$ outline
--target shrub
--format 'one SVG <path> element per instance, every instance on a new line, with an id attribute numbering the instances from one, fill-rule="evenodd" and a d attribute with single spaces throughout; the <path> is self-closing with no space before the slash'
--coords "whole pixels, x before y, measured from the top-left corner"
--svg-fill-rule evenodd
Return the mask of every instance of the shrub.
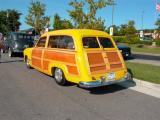
<path id="1" fill-rule="evenodd" d="M 138 38 L 136 35 L 128 35 L 127 37 L 126 35 L 127 41 L 127 43 L 130 44 L 136 44 L 140 42 L 139 36 Z"/>
<path id="2" fill-rule="evenodd" d="M 156 42 L 156 46 L 159 46 L 160 48 L 160 39 L 157 39 Z"/>
<path id="3" fill-rule="evenodd" d="M 135 35 L 128 35 L 126 36 L 113 36 L 113 38 L 115 41 L 116 42 L 122 43 L 135 44 L 149 45 L 152 45 L 152 41 L 141 41 L 139 37 Z M 156 44 L 159 46 L 160 46 L 160 39 L 159 41 L 158 39 Z"/>
<path id="4" fill-rule="evenodd" d="M 148 45 L 152 45 L 152 41 L 139 41 L 139 44 Z"/>
<path id="5" fill-rule="evenodd" d="M 126 36 L 113 36 L 113 38 L 115 41 L 116 42 L 122 43 L 126 43 L 127 39 L 126 40 Z"/>
<path id="6" fill-rule="evenodd" d="M 145 46 L 143 44 L 139 44 L 135 47 L 142 48 Z"/>

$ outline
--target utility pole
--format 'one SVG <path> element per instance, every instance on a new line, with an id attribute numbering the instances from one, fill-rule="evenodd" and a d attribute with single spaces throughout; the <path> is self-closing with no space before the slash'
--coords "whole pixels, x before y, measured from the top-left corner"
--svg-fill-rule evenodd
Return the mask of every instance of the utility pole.
<path id="1" fill-rule="evenodd" d="M 114 20 L 114 6 L 115 4 L 113 2 L 112 9 L 112 26 L 113 28 Z"/>
<path id="2" fill-rule="evenodd" d="M 114 6 L 117 5 L 114 3 L 116 2 L 112 3 L 112 24 L 110 28 L 110 35 L 113 36 L 114 34 L 114 27 L 113 29 L 114 21 L 114 8 L 115 10 Z"/>
<path id="3" fill-rule="evenodd" d="M 143 32 L 144 27 L 143 29 L 144 19 L 144 11 L 142 11 L 141 16 L 141 28 L 140 35 L 140 39 L 143 40 L 144 36 L 144 30 Z"/>
<path id="4" fill-rule="evenodd" d="M 144 11 L 142 11 L 141 19 L 142 21 L 142 27 L 141 28 L 143 32 L 144 22 Z"/>

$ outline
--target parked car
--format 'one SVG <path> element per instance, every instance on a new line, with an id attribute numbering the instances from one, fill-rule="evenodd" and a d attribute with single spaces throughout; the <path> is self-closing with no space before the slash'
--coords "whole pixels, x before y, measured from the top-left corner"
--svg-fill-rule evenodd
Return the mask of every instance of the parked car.
<path id="1" fill-rule="evenodd" d="M 122 55 L 124 58 L 125 59 L 132 57 L 131 56 L 131 48 L 125 45 L 117 45 L 118 48 L 122 54 Z"/>
<path id="2" fill-rule="evenodd" d="M 28 68 L 32 67 L 42 72 L 54 77 L 56 82 L 60 85 L 65 85 L 69 81 L 77 84 L 81 87 L 85 87 L 85 88 L 102 86 L 116 83 L 128 80 L 129 76 L 125 63 L 120 52 L 117 48 L 112 38 L 106 33 L 101 31 L 85 29 L 72 29 L 68 30 L 60 30 L 48 32 L 42 35 L 36 45 L 32 48 L 28 48 L 24 50 L 24 60 Z"/>
<path id="3" fill-rule="evenodd" d="M 16 32 L 10 32 L 7 36 L 5 43 L 6 51 L 8 51 L 9 58 L 10 57 L 11 57 L 15 55 L 17 53 L 23 53 L 23 51 L 24 49 L 29 47 L 33 47 L 34 43 L 33 44 L 34 40 L 34 37 L 32 35 L 24 33 Z"/>

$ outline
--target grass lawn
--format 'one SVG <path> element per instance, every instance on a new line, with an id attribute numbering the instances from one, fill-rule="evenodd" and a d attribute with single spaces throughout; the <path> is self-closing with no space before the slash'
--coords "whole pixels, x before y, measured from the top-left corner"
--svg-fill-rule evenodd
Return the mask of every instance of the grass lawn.
<path id="1" fill-rule="evenodd" d="M 132 52 L 142 52 L 147 53 L 160 54 L 160 47 L 155 48 L 147 47 L 140 48 L 136 47 L 138 45 L 129 45 L 131 48 Z"/>
<path id="2" fill-rule="evenodd" d="M 132 71 L 130 72 L 132 73 L 134 78 L 140 79 L 146 81 L 158 84 L 160 84 L 160 67 L 158 66 L 156 66 L 145 64 L 136 63 L 126 62 L 127 68 Z"/>

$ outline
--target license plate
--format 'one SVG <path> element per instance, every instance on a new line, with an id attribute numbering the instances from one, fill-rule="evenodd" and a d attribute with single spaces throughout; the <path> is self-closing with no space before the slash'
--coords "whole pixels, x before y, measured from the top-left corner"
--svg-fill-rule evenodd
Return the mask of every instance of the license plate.
<path id="1" fill-rule="evenodd" d="M 109 73 L 107 77 L 108 79 L 108 81 L 114 81 L 115 79 L 115 73 Z"/>

